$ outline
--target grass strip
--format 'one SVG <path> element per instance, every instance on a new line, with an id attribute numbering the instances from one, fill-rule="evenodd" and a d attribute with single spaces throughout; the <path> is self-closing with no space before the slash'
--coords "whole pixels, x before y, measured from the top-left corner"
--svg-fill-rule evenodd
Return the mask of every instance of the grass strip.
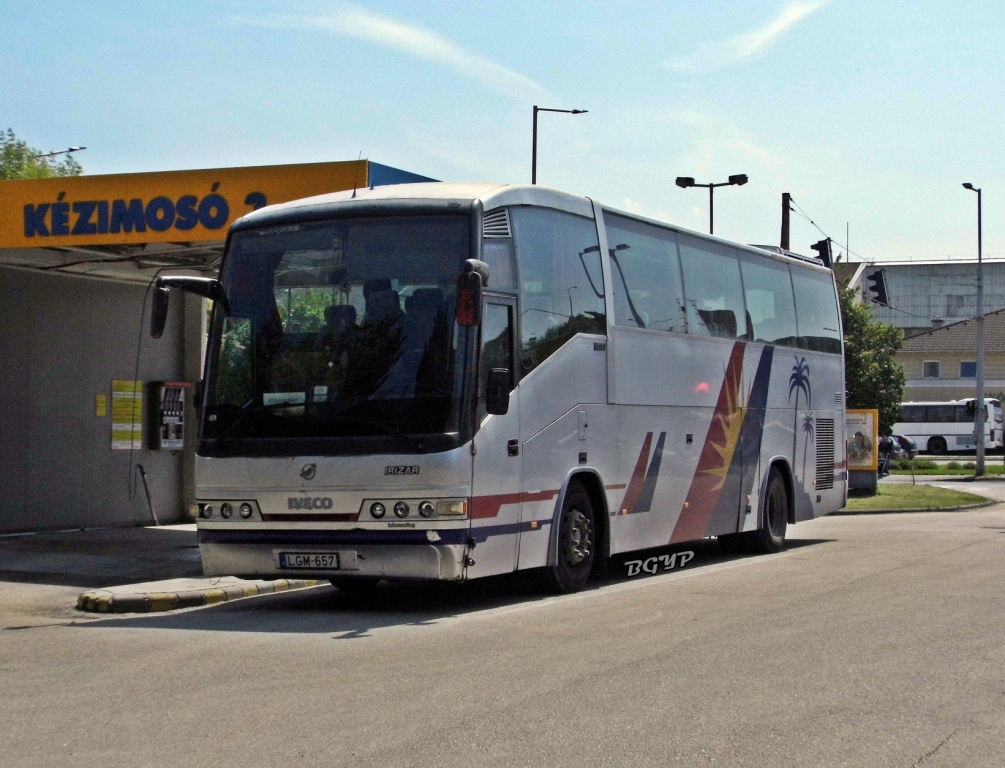
<path id="1" fill-rule="evenodd" d="M 875 495 L 862 495 L 862 492 L 850 492 L 848 505 L 844 509 L 850 511 L 863 511 L 884 509 L 933 509 L 967 505 L 984 502 L 986 498 L 969 493 L 927 485 L 885 484 L 879 486 Z"/>

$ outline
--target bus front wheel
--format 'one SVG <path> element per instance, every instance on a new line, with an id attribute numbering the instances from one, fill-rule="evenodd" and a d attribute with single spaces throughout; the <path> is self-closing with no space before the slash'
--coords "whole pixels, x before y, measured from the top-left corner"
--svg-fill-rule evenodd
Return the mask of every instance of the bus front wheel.
<path id="1" fill-rule="evenodd" d="M 558 548 L 556 562 L 546 570 L 549 584 L 556 592 L 569 593 L 581 590 L 588 580 L 594 560 L 597 543 L 595 520 L 590 497 L 580 482 L 573 480 L 568 485 L 559 519 L 558 534 Z"/>
<path id="2" fill-rule="evenodd" d="M 928 449 L 931 454 L 938 455 L 946 455 L 948 446 L 945 439 L 941 436 L 931 437 L 928 443 Z"/>

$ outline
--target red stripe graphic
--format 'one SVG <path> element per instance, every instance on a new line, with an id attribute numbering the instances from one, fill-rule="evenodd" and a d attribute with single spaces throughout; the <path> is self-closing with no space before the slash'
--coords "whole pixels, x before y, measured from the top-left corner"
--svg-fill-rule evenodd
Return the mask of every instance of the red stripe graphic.
<path id="1" fill-rule="evenodd" d="M 535 492 L 528 492 L 479 496 L 471 498 L 471 508 L 469 512 L 469 519 L 481 519 L 497 517 L 503 505 L 525 502 L 544 501 L 556 498 L 560 489 L 554 489 Z"/>

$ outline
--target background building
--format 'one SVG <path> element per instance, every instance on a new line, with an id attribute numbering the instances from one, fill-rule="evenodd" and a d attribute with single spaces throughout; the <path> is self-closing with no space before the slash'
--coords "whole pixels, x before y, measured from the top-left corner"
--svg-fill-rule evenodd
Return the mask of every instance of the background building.
<path id="1" fill-rule="evenodd" d="M 971 318 L 943 327 L 929 330 L 905 340 L 904 347 L 897 356 L 904 368 L 906 379 L 903 401 L 944 400 L 956 400 L 976 396 L 976 321 Z M 984 338 L 985 354 L 985 396 L 1005 400 L 1005 309 L 985 314 Z"/>
<path id="2" fill-rule="evenodd" d="M 835 269 L 839 281 L 862 292 L 864 299 L 871 302 L 875 320 L 901 328 L 907 337 L 936 327 L 949 325 L 976 317 L 976 260 L 956 260 L 951 261 L 877 262 L 855 262 L 838 264 Z M 983 261 L 984 311 L 989 312 L 1005 308 L 1005 261 Z M 877 294 L 880 286 L 885 288 L 887 307 L 878 302 L 883 298 Z"/>
<path id="3" fill-rule="evenodd" d="M 157 274 L 216 276 L 228 226 L 241 215 L 265 205 L 360 186 L 431 180 L 364 160 L 351 162 L 0 181 L 0 481 L 0 533 L 149 522 L 153 519 L 143 483 L 145 473 L 152 503 L 161 522 L 182 520 L 193 497 L 196 424 L 190 396 L 185 405 L 185 436 L 180 449 L 153 447 L 145 426 L 154 409 L 144 385 L 153 381 L 192 383 L 201 378 L 206 316 L 204 300 L 175 291 L 164 336 L 155 342 L 148 336 L 148 286 Z M 131 392 L 138 381 L 145 398 L 134 427 Z"/>

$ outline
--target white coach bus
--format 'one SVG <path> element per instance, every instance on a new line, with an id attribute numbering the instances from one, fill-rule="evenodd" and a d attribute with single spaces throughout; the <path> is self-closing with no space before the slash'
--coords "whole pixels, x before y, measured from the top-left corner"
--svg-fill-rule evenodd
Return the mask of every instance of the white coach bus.
<path id="1" fill-rule="evenodd" d="M 579 590 L 612 554 L 715 536 L 727 548 L 771 552 L 783 548 L 786 526 L 835 511 L 846 502 L 843 346 L 834 278 L 818 261 L 744 246 L 612 209 L 588 199 L 541 187 L 435 183 L 394 186 L 322 196 L 257 210 L 232 225 L 219 280 L 159 277 L 154 293 L 153 334 L 163 327 L 170 286 L 213 298 L 197 463 L 198 536 L 205 574 L 274 578 L 293 575 L 329 579 L 337 586 L 363 586 L 388 578 L 463 580 L 526 569 L 541 569 L 557 591 Z"/>
<path id="2" fill-rule="evenodd" d="M 950 451 L 976 449 L 975 428 L 975 397 L 953 401 L 903 402 L 897 423 L 893 426 L 893 434 L 903 435 L 912 438 L 921 449 L 936 455 L 943 455 Z M 1003 442 L 1002 407 L 997 399 L 985 398 L 983 411 L 984 433 L 984 444 L 987 449 L 1002 448 Z"/>

